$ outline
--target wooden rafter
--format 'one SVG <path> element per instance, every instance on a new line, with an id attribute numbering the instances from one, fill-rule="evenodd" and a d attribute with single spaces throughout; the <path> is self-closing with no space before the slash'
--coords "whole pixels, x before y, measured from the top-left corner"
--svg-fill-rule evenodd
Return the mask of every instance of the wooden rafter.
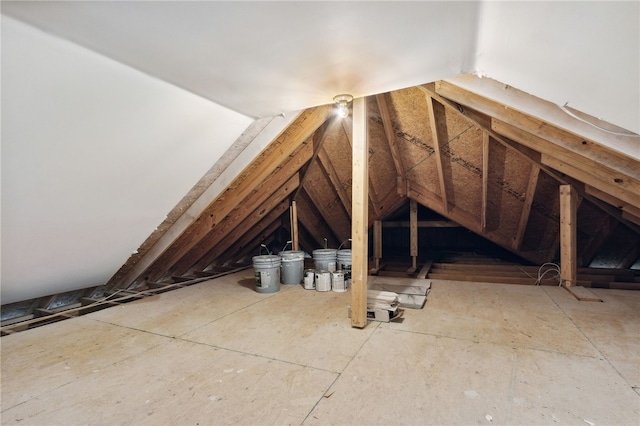
<path id="1" fill-rule="evenodd" d="M 223 264 L 236 256 L 238 248 L 247 246 L 252 241 L 270 224 L 274 222 L 285 213 L 288 207 L 288 202 L 285 198 L 274 208 L 257 222 L 249 222 L 243 223 L 243 226 L 237 228 L 225 237 L 211 250 L 192 267 L 193 270 L 206 270 L 209 265 L 216 264 Z"/>
<path id="2" fill-rule="evenodd" d="M 608 193 L 602 191 L 586 184 L 585 189 L 586 194 L 593 196 L 605 202 L 618 209 L 622 210 L 621 217 L 632 222 L 636 225 L 640 226 L 640 209 L 621 200 Z"/>
<path id="3" fill-rule="evenodd" d="M 508 148 L 518 152 L 528 161 L 554 179 L 560 184 L 564 184 L 575 183 L 575 180 L 567 176 L 562 175 L 541 162 L 541 154 L 536 150 L 512 141 L 498 133 L 491 127 L 487 127 L 487 123 L 495 125 L 496 120 L 489 118 L 451 100 L 443 97 L 434 91 L 433 85 L 423 85 L 418 87 L 427 94 L 446 106 L 451 110 L 465 117 L 470 120 L 483 130 L 489 134 L 491 138 Z M 636 232 L 640 234 L 640 228 L 637 227 L 640 223 L 634 223 L 634 218 L 624 211 L 622 212 L 616 209 L 588 194 L 581 192 L 580 188 L 576 187 L 579 195 L 580 195 L 579 202 L 583 196 L 609 215 L 631 227 Z M 550 247 L 549 253 L 540 257 L 536 262 L 544 262 L 554 258 L 559 247 L 558 241 Z M 591 192 L 597 191 L 601 194 L 605 193 L 588 185 L 583 185 Z M 627 206 L 627 211 L 636 207 L 626 202 L 622 203 Z"/>
<path id="4" fill-rule="evenodd" d="M 315 163 L 317 157 L 322 148 L 327 137 L 336 127 L 338 122 L 337 117 L 333 114 L 312 136 L 313 144 L 313 152 L 312 156 L 307 163 L 306 167 L 301 176 L 301 184 L 294 194 L 291 200 L 296 200 L 298 194 L 302 188 L 303 188 L 309 173 L 308 172 Z"/>
<path id="5" fill-rule="evenodd" d="M 298 207 L 298 216 L 300 224 L 302 224 L 317 243 L 319 247 L 323 247 L 325 237 L 327 240 L 327 244 L 331 247 L 337 247 L 341 242 L 333 233 L 324 219 L 305 190 L 299 194 L 297 201 Z"/>
<path id="6" fill-rule="evenodd" d="M 236 261 L 242 258 L 248 252 L 266 242 L 270 236 L 274 234 L 280 227 L 279 216 L 272 220 L 274 215 L 270 214 L 258 222 L 249 232 L 244 235 L 225 251 L 223 251 L 221 255 L 216 257 L 213 265 L 209 265 L 205 270 L 214 265 L 226 265 L 230 262 Z M 288 202 L 285 200 L 282 204 L 286 207 Z"/>
<path id="7" fill-rule="evenodd" d="M 318 153 L 318 163 L 320 166 L 322 171 L 332 184 L 342 204 L 350 219 L 351 215 L 351 202 L 350 197 L 343 184 L 340 180 L 338 174 L 328 156 L 326 151 L 323 147 Z"/>
<path id="8" fill-rule="evenodd" d="M 592 263 L 596 256 L 598 251 L 600 248 L 612 234 L 615 228 L 619 223 L 610 216 L 605 214 L 602 222 L 598 228 L 596 233 L 591 237 L 586 245 L 581 249 L 581 266 L 588 266 Z"/>
<path id="9" fill-rule="evenodd" d="M 307 184 L 304 188 L 306 193 L 312 201 L 320 215 L 331 230 L 333 235 L 339 241 L 343 241 L 349 237 L 349 229 L 345 228 L 345 226 L 337 221 L 332 219 L 332 216 L 336 214 L 342 214 L 342 212 L 336 212 L 332 207 L 327 205 L 323 200 L 327 195 L 326 190 L 318 188 L 316 185 L 311 185 Z M 329 190 L 332 196 L 338 197 L 335 188 L 331 187 Z M 320 167 L 317 163 L 314 167 Z"/>
<path id="10" fill-rule="evenodd" d="M 492 129 L 542 153 L 544 163 L 569 175 L 585 183 L 607 192 L 615 193 L 617 197 L 640 208 L 640 171 L 635 160 L 601 145 L 597 141 L 586 139 L 556 127 L 551 126 L 541 120 L 510 108 L 505 108 L 504 105 L 463 89 L 447 82 L 436 82 L 436 90 L 440 95 L 492 116 Z"/>
<path id="11" fill-rule="evenodd" d="M 241 247 L 234 253 L 233 257 L 226 259 L 225 263 L 230 260 L 241 259 L 249 255 L 252 257 L 259 254 L 266 254 L 264 249 L 261 248 L 263 244 L 268 246 L 274 242 L 276 233 L 281 227 L 281 221 L 278 219 L 270 224 L 258 235 L 252 240 L 245 245 Z"/>
<path id="12" fill-rule="evenodd" d="M 514 240 L 514 244 L 513 246 L 515 250 L 520 250 L 529 218 L 534 198 L 540 171 L 539 167 L 532 165 L 524 202 L 517 231 Z"/>
<path id="13" fill-rule="evenodd" d="M 308 144 L 303 144 L 293 156 L 281 161 L 281 167 L 275 171 L 272 175 L 260 182 L 253 192 L 247 196 L 244 200 L 240 200 L 236 208 L 223 220 L 213 227 L 200 239 L 199 244 L 186 253 L 183 257 L 176 261 L 171 269 L 179 274 L 185 271 L 205 257 L 208 257 L 207 253 L 215 249 L 219 242 L 229 233 L 250 225 L 248 218 L 258 219 L 269 212 L 264 209 L 276 204 L 271 197 L 275 192 L 284 192 L 288 195 L 299 187 L 299 176 L 297 172 L 304 164 L 308 162 L 312 154 L 312 147 Z M 161 277 L 160 273 L 155 273 L 150 275 L 154 281 Z M 290 180 L 293 174 L 295 179 Z"/>
<path id="14" fill-rule="evenodd" d="M 215 200 L 218 194 L 216 181 L 243 150 L 266 129 L 271 125 L 274 118 L 266 118 L 257 120 L 249 126 L 230 148 L 168 215 L 166 220 L 149 236 L 137 250 L 106 284 L 109 289 L 127 287 L 147 269 L 151 266 L 156 259 L 168 250 L 177 237 L 187 231 L 196 220 Z M 300 114 L 292 120 L 304 119 L 306 112 Z"/>
<path id="15" fill-rule="evenodd" d="M 253 201 L 247 205 L 243 205 L 244 209 L 239 209 L 238 213 L 230 216 L 229 219 L 216 228 L 204 239 L 202 244 L 193 250 L 176 264 L 171 270 L 176 274 L 180 275 L 195 265 L 196 268 L 204 267 L 214 261 L 216 254 L 220 253 L 217 249 L 218 244 L 230 233 L 236 232 L 241 235 L 249 229 L 252 222 L 245 219 L 249 217 L 256 221 L 267 215 L 292 193 L 299 185 L 299 175 L 296 173 L 289 179 L 278 187 L 270 188 L 270 192 L 260 193 L 260 191 L 256 192 L 258 200 Z"/>
<path id="16" fill-rule="evenodd" d="M 432 138 L 435 150 L 436 162 L 437 169 L 439 180 L 439 184 L 441 192 L 441 197 L 445 214 L 449 211 L 449 205 L 446 187 L 446 182 L 444 174 L 444 167 L 441 149 L 442 142 L 436 118 L 435 111 L 434 102 L 437 102 L 430 96 L 426 97 L 430 125 L 432 134 Z"/>
<path id="17" fill-rule="evenodd" d="M 489 132 L 483 131 L 483 152 L 482 157 L 483 161 L 482 172 L 482 190 L 481 213 L 481 227 L 482 233 L 486 231 L 487 220 L 488 192 L 489 159 L 489 153 L 490 137 Z"/>
<path id="18" fill-rule="evenodd" d="M 637 193 L 635 193 L 615 184 L 616 177 L 607 182 L 598 178 L 594 178 L 593 173 L 574 166 L 580 162 L 569 160 L 559 160 L 554 156 L 542 153 L 542 163 L 556 170 L 607 193 L 611 194 L 617 198 L 634 206 L 640 206 L 640 185 Z"/>
<path id="19" fill-rule="evenodd" d="M 200 243 L 212 228 L 218 224 L 262 183 L 281 163 L 282 159 L 292 154 L 318 127 L 324 123 L 331 112 L 330 107 L 320 107 L 309 110 L 302 115 L 266 149 L 264 154 L 259 157 L 210 204 L 193 223 L 174 239 L 173 243 L 154 259 L 152 264 L 143 270 L 136 268 L 134 270 L 137 277 L 132 277 L 129 273 L 115 285 L 126 285 L 129 279 L 137 281 L 151 275 L 146 271 L 155 270 L 153 276 L 158 277 L 163 276 L 175 263 Z M 251 179 L 246 179 L 247 175 L 251 175 Z"/>
<path id="20" fill-rule="evenodd" d="M 513 250 L 511 237 L 503 234 L 497 231 L 491 230 L 482 231 L 480 222 L 475 216 L 455 207 L 455 206 L 445 213 L 442 207 L 442 203 L 440 197 L 436 194 L 424 188 L 412 181 L 408 179 L 408 197 L 417 201 L 421 204 L 454 221 L 474 232 L 499 245 L 508 250 Z M 543 263 L 545 260 L 539 257 L 534 253 L 526 253 L 518 252 L 520 256 L 534 263 Z"/>
<path id="21" fill-rule="evenodd" d="M 637 136 L 630 134 L 626 136 L 621 133 L 616 134 L 598 129 L 598 126 L 610 128 L 614 131 L 625 131 L 574 110 L 575 115 L 579 115 L 586 121 L 592 121 L 595 126 L 573 117 L 554 104 L 489 78 L 480 79 L 474 76 L 469 75 L 458 77 L 456 82 L 440 81 L 435 84 L 436 91 L 445 97 L 515 126 L 532 134 L 594 161 L 604 164 L 625 174 L 638 176 L 637 160 L 624 154 L 625 148 L 637 147 Z M 621 147 L 612 149 L 608 147 Z"/>
<path id="22" fill-rule="evenodd" d="M 386 137 L 397 174 L 397 193 L 402 196 L 406 196 L 406 176 L 399 149 L 396 139 L 395 133 L 391 119 L 385 94 L 380 94 L 376 95 L 376 99 L 380 113 Z"/>

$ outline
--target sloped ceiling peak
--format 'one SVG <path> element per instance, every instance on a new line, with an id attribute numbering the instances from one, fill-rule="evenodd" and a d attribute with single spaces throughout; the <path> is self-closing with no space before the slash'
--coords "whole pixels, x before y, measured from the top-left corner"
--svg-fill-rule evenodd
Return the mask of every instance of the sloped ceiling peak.
<path id="1" fill-rule="evenodd" d="M 471 71 L 480 3 L 474 2 L 54 2 L 3 2 L 3 13 L 74 42 L 249 116 L 269 116 L 331 102 L 334 95 L 345 92 L 360 96 L 385 92 Z"/>

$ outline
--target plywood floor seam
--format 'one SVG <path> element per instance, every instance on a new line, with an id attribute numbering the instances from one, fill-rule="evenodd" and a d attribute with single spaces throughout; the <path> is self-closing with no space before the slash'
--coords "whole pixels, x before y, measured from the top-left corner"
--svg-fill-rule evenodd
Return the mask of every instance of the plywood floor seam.
<path id="1" fill-rule="evenodd" d="M 2 424 L 200 424 L 284 424 L 307 425 L 400 424 L 595 424 L 638 425 L 640 408 L 640 293 L 616 290 L 594 290 L 604 303 L 581 303 L 561 288 L 434 281 L 424 310 L 407 310 L 401 323 L 370 323 L 364 330 L 352 329 L 346 314 L 350 293 L 320 293 L 289 285 L 273 295 L 257 294 L 251 287 L 251 270 L 233 275 L 2 338 Z"/>

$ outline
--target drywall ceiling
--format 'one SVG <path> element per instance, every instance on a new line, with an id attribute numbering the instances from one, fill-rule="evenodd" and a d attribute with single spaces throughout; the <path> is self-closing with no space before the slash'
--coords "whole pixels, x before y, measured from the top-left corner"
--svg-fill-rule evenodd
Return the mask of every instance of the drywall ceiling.
<path id="1" fill-rule="evenodd" d="M 56 35 L 70 40 L 244 114 L 255 117 L 268 116 L 330 102 L 336 94 L 346 92 L 359 96 L 383 92 L 474 70 L 469 62 L 473 55 L 480 4 L 475 2 L 426 2 L 422 3 L 372 2 L 55 2 L 2 2 L 4 13 Z"/>
<path id="2" fill-rule="evenodd" d="M 486 2 L 482 9 L 476 64 L 478 72 L 561 106 L 566 105 L 640 134 L 640 1 L 619 2 L 611 1 L 577 1 L 519 2 Z M 636 148 L 636 157 L 640 157 L 640 148 Z"/>
<path id="3" fill-rule="evenodd" d="M 494 1 L 448 2 L 438 1 L 416 2 L 29 2 L 2 2 L 3 13 L 79 44 L 251 117 L 269 116 L 331 102 L 334 95 L 345 92 L 358 96 L 375 94 L 471 72 L 483 74 L 544 99 L 574 108 L 640 134 L 640 2 L 510 2 Z"/>

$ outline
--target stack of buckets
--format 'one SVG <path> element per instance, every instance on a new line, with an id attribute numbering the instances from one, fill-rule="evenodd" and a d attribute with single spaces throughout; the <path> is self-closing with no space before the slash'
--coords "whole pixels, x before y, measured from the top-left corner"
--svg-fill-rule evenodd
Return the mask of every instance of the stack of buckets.
<path id="1" fill-rule="evenodd" d="M 283 251 L 278 255 L 261 255 L 252 257 L 255 276 L 256 287 L 256 291 L 260 293 L 272 293 L 280 290 L 280 284 L 299 284 L 303 281 L 304 259 L 304 251 Z"/>
<path id="2" fill-rule="evenodd" d="M 340 250 L 334 249 L 318 249 L 313 251 L 315 270 L 304 270 L 304 251 L 283 251 L 278 255 L 259 255 L 252 258 L 255 275 L 256 291 L 260 293 L 272 293 L 280 290 L 280 284 L 293 285 L 303 283 L 305 289 L 321 291 L 345 292 L 351 286 L 351 249 Z"/>
<path id="3" fill-rule="evenodd" d="M 323 291 L 346 292 L 351 283 L 351 249 L 342 250 L 330 249 L 318 249 L 313 251 L 313 257 L 315 266 L 315 270 L 308 270 L 305 272 L 304 285 L 305 289 L 315 289 L 317 291 Z"/>

